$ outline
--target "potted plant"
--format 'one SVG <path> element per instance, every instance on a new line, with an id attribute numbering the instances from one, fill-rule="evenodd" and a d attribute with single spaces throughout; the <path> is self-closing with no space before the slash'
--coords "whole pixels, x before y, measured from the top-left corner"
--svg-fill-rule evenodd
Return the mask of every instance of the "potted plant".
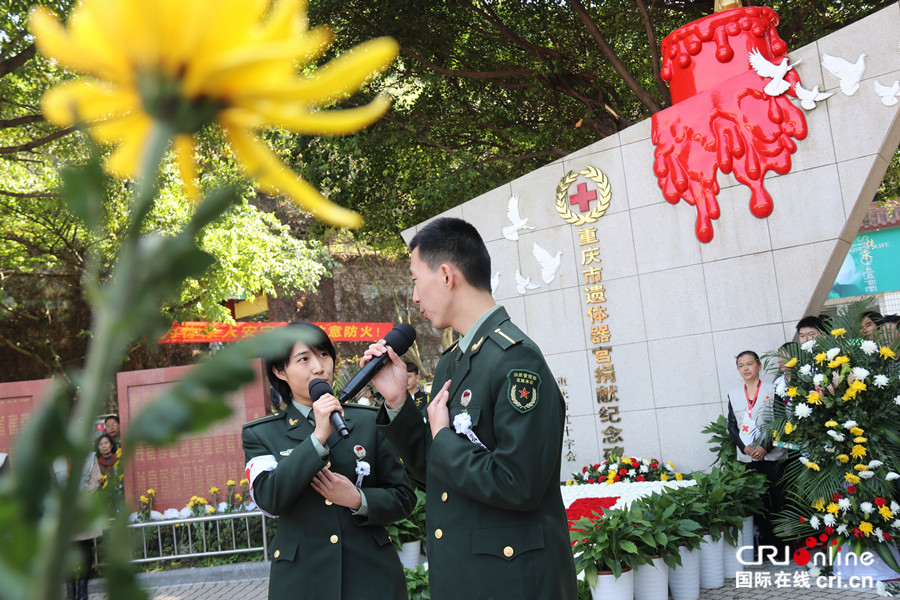
<path id="1" fill-rule="evenodd" d="M 653 534 L 654 527 L 641 508 L 609 509 L 601 516 L 580 518 L 571 525 L 571 536 L 577 572 L 585 572 L 585 579 L 591 587 L 594 598 L 609 600 L 617 598 L 631 599 L 633 595 L 633 570 L 640 565 L 652 563 L 652 558 L 658 554 L 657 542 Z"/>
<path id="2" fill-rule="evenodd" d="M 412 512 L 407 518 L 395 522 L 385 527 L 387 532 L 398 551 L 402 563 L 405 568 L 415 569 L 421 562 L 421 541 L 424 537 L 425 527 L 425 492 L 415 488 L 416 503 Z"/>

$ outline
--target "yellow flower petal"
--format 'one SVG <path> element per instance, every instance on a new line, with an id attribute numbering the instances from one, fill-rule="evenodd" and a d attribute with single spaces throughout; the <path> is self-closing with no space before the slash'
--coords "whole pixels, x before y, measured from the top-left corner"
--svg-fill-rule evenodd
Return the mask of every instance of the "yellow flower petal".
<path id="1" fill-rule="evenodd" d="M 390 108 L 391 100 L 389 96 L 381 94 L 368 104 L 361 107 L 351 109 L 308 112 L 296 108 L 273 104 L 265 107 L 259 107 L 257 111 L 263 119 L 277 125 L 296 132 L 311 135 L 344 135 L 353 133 L 377 121 Z"/>
<path id="2" fill-rule="evenodd" d="M 135 131 L 123 137 L 121 141 L 104 165 L 107 172 L 117 177 L 124 178 L 134 178 L 138 176 L 140 164 L 145 152 L 152 125 L 148 124 L 144 131 Z"/>
<path id="3" fill-rule="evenodd" d="M 77 122 L 88 123 L 114 116 L 121 116 L 140 108 L 140 99 L 132 88 L 122 88 L 85 78 L 65 82 L 49 90 L 42 98 L 42 112 L 49 122 L 61 127 L 73 125 Z"/>
<path id="4" fill-rule="evenodd" d="M 248 175 L 258 182 L 263 190 L 271 194 L 283 193 L 291 197 L 294 202 L 310 212 L 317 218 L 327 223 L 343 227 L 357 228 L 362 224 L 362 219 L 357 213 L 350 211 L 328 201 L 312 186 L 303 180 L 280 161 L 262 141 L 250 132 L 238 129 L 228 128 L 225 133 L 237 156 L 242 167 Z"/>
<path id="5" fill-rule="evenodd" d="M 198 202 L 200 195 L 196 183 L 197 178 L 196 165 L 194 158 L 194 149 L 193 136 L 186 134 L 175 136 L 173 143 L 173 148 L 183 184 L 186 197 L 193 202 Z M 229 485 L 233 485 L 232 481 Z"/>
<path id="6" fill-rule="evenodd" d="M 795 367 L 798 361 L 797 357 L 792 357 L 789 361 L 785 363 L 784 367 L 789 368 Z"/>

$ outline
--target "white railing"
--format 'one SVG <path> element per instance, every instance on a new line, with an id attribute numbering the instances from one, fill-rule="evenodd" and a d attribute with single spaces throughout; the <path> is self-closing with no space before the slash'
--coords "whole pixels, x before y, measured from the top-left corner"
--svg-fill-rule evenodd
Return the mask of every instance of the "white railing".
<path id="1" fill-rule="evenodd" d="M 268 551 L 267 518 L 261 511 L 218 514 L 206 516 L 133 523 L 129 525 L 132 536 L 140 535 L 140 556 L 132 559 L 133 563 L 142 563 L 258 552 L 262 551 L 264 560 L 269 560 Z"/>

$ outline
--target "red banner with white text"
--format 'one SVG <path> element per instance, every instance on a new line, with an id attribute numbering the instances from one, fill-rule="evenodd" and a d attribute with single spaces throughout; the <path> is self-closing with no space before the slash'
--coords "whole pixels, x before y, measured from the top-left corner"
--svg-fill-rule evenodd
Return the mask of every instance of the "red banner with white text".
<path id="1" fill-rule="evenodd" d="M 159 339 L 159 343 L 194 343 L 231 342 L 248 338 L 284 326 L 288 322 L 244 322 L 228 323 L 197 321 L 173 322 L 169 331 Z M 319 322 L 315 324 L 323 329 L 333 341 L 376 341 L 383 338 L 393 327 L 393 323 L 369 322 Z"/>

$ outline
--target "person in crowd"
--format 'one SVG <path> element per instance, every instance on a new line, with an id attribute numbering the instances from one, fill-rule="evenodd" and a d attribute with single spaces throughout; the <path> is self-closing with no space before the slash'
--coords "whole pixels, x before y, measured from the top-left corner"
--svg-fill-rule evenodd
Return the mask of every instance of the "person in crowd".
<path id="1" fill-rule="evenodd" d="M 804 317 L 797 323 L 796 328 L 798 336 L 798 341 L 801 345 L 811 339 L 815 339 L 824 329 L 824 326 L 820 318 L 816 316 L 809 315 Z"/>
<path id="2" fill-rule="evenodd" d="M 728 409 L 728 428 L 730 436 L 736 445 L 738 460 L 747 467 L 765 475 L 769 485 L 763 513 L 754 516 L 754 522 L 759 531 L 759 545 L 784 546 L 773 530 L 771 516 L 781 510 L 784 504 L 784 491 L 780 483 L 783 472 L 783 464 L 779 461 L 786 453 L 785 449 L 774 447 L 765 423 L 774 417 L 775 390 L 771 384 L 760 379 L 761 364 L 757 352 L 746 350 L 736 356 L 736 362 L 743 384 L 729 390 L 726 398 Z"/>
<path id="3" fill-rule="evenodd" d="M 118 459 L 113 441 L 107 433 L 103 433 L 96 439 L 96 455 L 101 475 L 106 476 L 110 468 L 116 463 Z"/>
<path id="4" fill-rule="evenodd" d="M 567 521 L 559 484 L 565 412 L 564 399 L 539 348 L 510 319 L 504 307 L 494 304 L 490 283 L 490 257 L 482 239 L 472 224 L 456 218 L 438 218 L 419 230 L 410 243 L 413 299 L 426 319 L 439 329 L 451 327 L 462 337 L 444 352 L 436 368 L 426 422 L 409 397 L 406 366 L 382 339 L 365 351 L 361 364 L 387 352 L 390 361 L 372 380 L 386 400 L 377 417 L 379 427 L 394 445 L 408 469 L 425 482 L 428 512 L 426 550 L 429 560 L 430 593 L 433 600 L 552 598 L 556 600 L 574 600 L 578 594 Z"/>
<path id="5" fill-rule="evenodd" d="M 894 314 L 885 315 L 883 319 L 882 330 L 886 339 L 892 343 L 897 338 L 898 330 L 898 321 L 900 321 L 900 315 Z"/>
<path id="6" fill-rule="evenodd" d="M 72 539 L 78 550 L 79 560 L 72 575 L 66 582 L 68 600 L 89 600 L 88 587 L 90 577 L 94 564 L 94 540 L 102 535 L 102 530 L 90 530 L 77 533 Z M 95 453 L 91 451 L 85 459 L 78 474 L 79 478 L 79 493 L 92 493 L 97 491 L 100 486 L 101 471 L 98 458 Z M 69 463 L 64 458 L 59 458 L 53 461 L 53 467 L 56 478 L 60 485 L 65 485 L 70 475 Z"/>
<path id="7" fill-rule="evenodd" d="M 121 448 L 120 429 L 120 424 L 118 416 L 114 415 L 106 416 L 104 423 L 104 431 L 109 437 L 113 444 L 113 452 Z"/>
<path id="8" fill-rule="evenodd" d="M 298 341 L 290 349 L 266 361 L 266 375 L 287 406 L 280 412 L 243 425 L 242 438 L 251 498 L 264 513 L 278 517 L 278 530 L 269 548 L 272 555 L 268 599 L 305 598 L 312 600 L 391 600 L 407 598 L 405 576 L 399 557 L 384 527 L 411 514 L 416 499 L 403 467 L 391 447 L 375 426 L 376 409 L 355 404 L 342 404 L 329 392 L 314 402 L 309 393 L 310 380 L 322 379 L 332 385 L 336 358 L 334 345 L 322 329 L 308 322 L 294 322 L 286 326 L 296 333 Z M 333 412 L 342 414 L 350 435 L 344 440 L 333 429 L 330 417 Z"/>
<path id="9" fill-rule="evenodd" d="M 410 398 L 424 415 L 429 399 L 428 394 L 418 388 L 419 379 L 419 367 L 415 362 L 409 361 L 405 361 L 407 372 L 407 391 L 409 392 Z"/>
<path id="10" fill-rule="evenodd" d="M 859 333 L 861 337 L 871 340 L 874 340 L 878 332 L 879 327 L 884 323 L 884 318 L 879 312 L 870 310 L 863 312 Z"/>

